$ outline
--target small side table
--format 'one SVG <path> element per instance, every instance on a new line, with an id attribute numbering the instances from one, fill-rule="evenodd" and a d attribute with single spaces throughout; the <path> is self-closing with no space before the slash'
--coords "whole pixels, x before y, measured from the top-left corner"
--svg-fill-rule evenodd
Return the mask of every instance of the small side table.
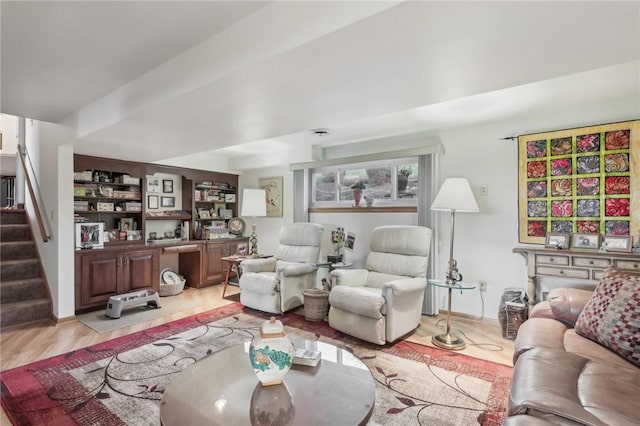
<path id="1" fill-rule="evenodd" d="M 467 283 L 459 282 L 451 285 L 443 281 L 437 280 L 428 280 L 428 284 L 438 287 L 448 289 L 448 308 L 446 333 L 433 336 L 431 342 L 436 346 L 444 349 L 453 350 L 461 350 L 465 348 L 465 343 L 462 338 L 451 333 L 451 313 L 452 293 L 453 289 L 462 291 L 474 289 L 475 285 Z"/>
<path id="2" fill-rule="evenodd" d="M 233 256 L 222 257 L 221 259 L 226 267 L 226 272 L 222 297 L 225 298 L 226 289 L 230 282 L 230 278 L 231 272 L 235 269 L 236 276 L 239 281 L 241 275 L 240 266 L 239 266 L 242 261 L 246 259 L 246 256 L 239 256 L 235 255 Z"/>
<path id="3" fill-rule="evenodd" d="M 347 268 L 351 268 L 349 267 L 353 266 L 353 262 L 343 262 L 333 263 L 327 262 L 324 262 L 320 263 L 316 263 L 315 266 L 322 268 L 328 268 L 329 272 L 330 272 L 336 269 Z"/>

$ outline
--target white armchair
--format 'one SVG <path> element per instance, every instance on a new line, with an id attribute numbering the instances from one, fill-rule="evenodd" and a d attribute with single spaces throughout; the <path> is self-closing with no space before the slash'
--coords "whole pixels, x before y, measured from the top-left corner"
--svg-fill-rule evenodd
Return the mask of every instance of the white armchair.
<path id="1" fill-rule="evenodd" d="M 331 307 L 329 313 L 329 324 L 333 328 L 366 341 L 382 345 L 386 342 L 392 342 L 420 326 L 430 246 L 431 232 L 430 228 L 415 226 L 383 226 L 374 229 L 364 269 L 336 269 L 331 272 L 333 286 L 329 298 Z"/>
<path id="2" fill-rule="evenodd" d="M 296 223 L 284 226 L 280 229 L 279 244 L 275 257 L 242 260 L 240 265 L 243 271 L 239 283 L 241 291 L 240 300 L 243 305 L 255 309 L 266 312 L 279 314 L 297 307 L 303 304 L 303 291 L 314 287 L 321 242 L 324 229 L 322 225 L 311 223 Z"/>

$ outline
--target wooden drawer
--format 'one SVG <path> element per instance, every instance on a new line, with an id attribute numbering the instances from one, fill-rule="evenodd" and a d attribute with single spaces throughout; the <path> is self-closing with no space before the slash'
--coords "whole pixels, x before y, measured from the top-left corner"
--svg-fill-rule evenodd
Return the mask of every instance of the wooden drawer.
<path id="1" fill-rule="evenodd" d="M 589 269 L 563 268 L 550 267 L 546 266 L 536 266 L 536 274 L 539 275 L 560 277 L 569 278 L 589 279 Z"/>
<path id="2" fill-rule="evenodd" d="M 596 258 L 580 257 L 574 257 L 573 262 L 574 266 L 600 268 L 605 269 L 610 266 L 611 263 L 609 259 Z"/>
<path id="3" fill-rule="evenodd" d="M 562 265 L 569 266 L 569 257 L 567 256 L 540 255 L 539 255 L 536 255 L 536 264 Z"/>
<path id="4" fill-rule="evenodd" d="M 617 259 L 615 260 L 614 261 L 614 266 L 617 268 L 625 270 L 635 274 L 640 274 L 640 260 L 625 260 Z"/>

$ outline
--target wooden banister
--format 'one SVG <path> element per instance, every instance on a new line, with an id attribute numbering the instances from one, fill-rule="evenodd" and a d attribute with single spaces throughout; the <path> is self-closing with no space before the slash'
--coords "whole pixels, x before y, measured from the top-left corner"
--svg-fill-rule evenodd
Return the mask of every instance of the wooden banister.
<path id="1" fill-rule="evenodd" d="M 33 204 L 36 217 L 43 242 L 48 242 L 51 236 L 47 233 L 45 225 L 43 216 L 39 205 L 37 199 L 31 179 L 27 168 L 26 163 L 24 158 L 26 154 L 21 145 L 18 145 L 18 149 L 20 161 L 22 165 L 23 170 L 31 200 Z"/>

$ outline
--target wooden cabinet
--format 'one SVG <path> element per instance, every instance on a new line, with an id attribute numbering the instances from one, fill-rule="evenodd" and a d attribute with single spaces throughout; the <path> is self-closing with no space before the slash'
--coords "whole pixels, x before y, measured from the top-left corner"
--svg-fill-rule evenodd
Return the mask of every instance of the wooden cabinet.
<path id="1" fill-rule="evenodd" d="M 235 186 L 227 182 L 221 182 L 205 181 L 195 183 L 193 201 L 194 223 L 193 224 L 195 238 L 207 240 L 214 237 L 214 234 L 228 234 L 227 221 L 238 214 L 236 205 L 237 195 Z"/>
<path id="2" fill-rule="evenodd" d="M 548 248 L 516 247 L 512 251 L 523 256 L 526 262 L 528 279 L 528 293 L 530 308 L 537 302 L 537 278 L 542 277 L 550 277 L 572 279 L 576 281 L 592 280 L 596 281 L 602 278 L 604 270 L 610 266 L 624 270 L 633 275 L 640 275 L 640 255 L 631 253 L 586 251 L 576 250 L 557 250 Z"/>
<path id="3" fill-rule="evenodd" d="M 239 243 L 248 244 L 248 238 L 238 238 L 236 239 L 228 240 L 208 241 L 202 244 L 201 253 L 186 253 L 180 255 L 180 274 L 184 276 L 187 280 L 186 284 L 189 286 L 199 288 L 221 283 L 224 279 L 224 266 L 221 258 L 237 253 Z"/>
<path id="4" fill-rule="evenodd" d="M 159 291 L 159 249 L 133 249 L 126 250 L 91 252 L 84 252 L 76 254 L 76 264 L 80 264 L 80 271 L 76 271 L 76 312 L 96 307 L 104 307 L 110 296 L 138 290 L 151 288 Z"/>

